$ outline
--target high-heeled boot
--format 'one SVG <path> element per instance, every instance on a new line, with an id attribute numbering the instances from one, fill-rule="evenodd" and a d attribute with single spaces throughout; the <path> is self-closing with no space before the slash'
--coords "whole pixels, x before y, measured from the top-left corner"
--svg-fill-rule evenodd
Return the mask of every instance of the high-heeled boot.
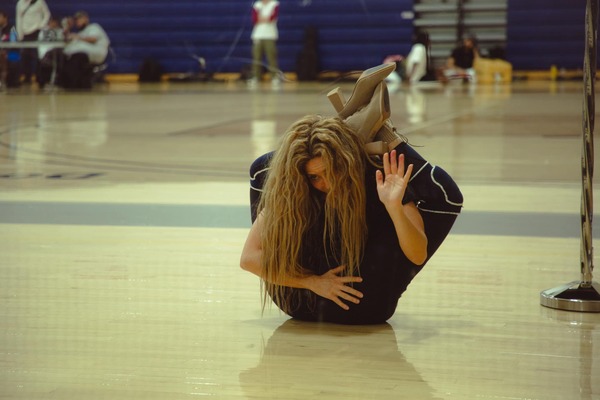
<path id="1" fill-rule="evenodd" d="M 345 119 L 346 124 L 352 128 L 363 141 L 365 143 L 371 142 L 384 123 L 390 116 L 390 107 L 388 90 L 385 82 L 381 82 L 376 87 L 369 103 Z"/>
<path id="2" fill-rule="evenodd" d="M 407 139 L 401 134 L 397 130 L 390 119 L 387 119 L 379 130 L 375 135 L 371 147 L 374 149 L 382 149 L 385 151 L 379 152 L 380 155 L 390 151 L 397 147 L 401 142 L 407 142 Z M 373 152 L 368 154 L 374 154 Z"/>
<path id="3" fill-rule="evenodd" d="M 395 63 L 384 64 L 365 70 L 359 77 L 355 85 L 352 93 L 348 101 L 344 101 L 343 97 L 339 88 L 333 89 L 328 95 L 328 97 L 336 109 L 340 118 L 345 119 L 350 116 L 370 102 L 377 87 L 396 67 Z"/>
<path id="4" fill-rule="evenodd" d="M 346 123 L 355 130 L 365 143 L 365 148 L 368 154 L 375 155 L 381 155 L 391 150 L 406 139 L 398 133 L 390 120 L 389 94 L 385 85 L 382 80 L 383 85 L 377 84 L 368 104 L 363 107 L 359 106 L 355 113 L 344 119 Z M 358 81 L 353 92 L 354 103 L 356 104 L 364 100 L 371 84 L 377 79 L 383 79 L 395 69 L 395 64 L 384 64 L 365 71 L 358 80 L 362 83 L 359 89 Z M 356 106 L 345 102 L 339 87 L 328 93 L 328 98 L 341 118 Z"/>

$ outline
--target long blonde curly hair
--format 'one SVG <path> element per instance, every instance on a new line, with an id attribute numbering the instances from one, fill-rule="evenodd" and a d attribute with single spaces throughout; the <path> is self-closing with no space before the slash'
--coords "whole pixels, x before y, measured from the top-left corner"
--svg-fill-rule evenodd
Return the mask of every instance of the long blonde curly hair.
<path id="1" fill-rule="evenodd" d="M 318 225 L 319 215 L 324 215 L 322 238 L 324 248 L 346 267 L 344 272 L 350 276 L 360 274 L 359 267 L 363 254 L 367 235 L 366 214 L 365 172 L 367 156 L 362 140 L 339 118 L 310 115 L 302 118 L 289 127 L 272 159 L 258 209 L 263 218 L 262 242 L 263 296 L 263 308 L 269 293 L 282 310 L 289 312 L 291 307 L 291 291 L 269 282 L 278 282 L 284 277 L 306 275 L 308 269 L 300 263 L 303 238 L 308 231 Z M 324 202 L 317 200 L 320 195 L 312 186 L 305 172 L 306 163 L 316 157 L 321 157 L 325 169 L 324 173 L 330 186 Z"/>

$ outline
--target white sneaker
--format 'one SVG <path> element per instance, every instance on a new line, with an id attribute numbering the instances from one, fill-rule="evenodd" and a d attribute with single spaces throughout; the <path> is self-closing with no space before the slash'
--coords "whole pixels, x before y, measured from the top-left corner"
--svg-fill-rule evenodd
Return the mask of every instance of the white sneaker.
<path id="1" fill-rule="evenodd" d="M 280 82 L 279 78 L 273 78 L 271 82 L 272 88 L 279 88 L 281 85 L 281 80 Z"/>
<path id="2" fill-rule="evenodd" d="M 250 78 L 252 79 L 248 79 L 247 82 L 246 82 L 249 89 L 255 89 L 257 87 L 258 83 L 257 79 L 255 78 Z"/>

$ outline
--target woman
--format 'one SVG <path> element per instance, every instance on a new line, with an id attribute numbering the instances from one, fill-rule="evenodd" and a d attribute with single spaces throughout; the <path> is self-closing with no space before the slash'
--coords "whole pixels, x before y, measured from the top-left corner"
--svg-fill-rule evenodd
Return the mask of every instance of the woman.
<path id="1" fill-rule="evenodd" d="M 455 184 L 444 171 L 427 163 L 405 141 L 381 158 L 366 154 L 364 140 L 340 117 L 307 116 L 299 120 L 288 129 L 278 150 L 256 160 L 251 167 L 252 185 L 251 195 L 253 224 L 242 253 L 241 267 L 259 276 L 262 280 L 266 303 L 267 293 L 281 309 L 292 317 L 304 320 L 351 324 L 383 323 L 394 314 L 398 300 L 410 282 L 443 241 L 460 210 L 462 197 Z M 373 165 L 382 161 L 383 172 Z M 436 211 L 420 209 L 425 204 Z"/>

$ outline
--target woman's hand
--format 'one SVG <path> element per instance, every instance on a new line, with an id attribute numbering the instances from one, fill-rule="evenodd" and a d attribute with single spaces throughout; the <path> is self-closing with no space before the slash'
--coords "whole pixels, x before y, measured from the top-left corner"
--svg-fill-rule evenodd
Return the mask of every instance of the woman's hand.
<path id="1" fill-rule="evenodd" d="M 424 223 L 419 211 L 414 202 L 409 202 L 403 205 L 402 201 L 413 170 L 413 164 L 409 165 L 405 174 L 404 169 L 404 155 L 397 156 L 394 149 L 390 154 L 384 154 L 384 177 L 380 169 L 376 173 L 377 189 L 380 200 L 385 206 L 394 225 L 400 247 L 409 260 L 416 265 L 421 265 L 427 260 L 427 238 L 425 234 Z"/>
<path id="2" fill-rule="evenodd" d="M 350 307 L 341 300 L 345 300 L 357 304 L 363 296 L 361 292 L 347 285 L 350 283 L 355 283 L 362 282 L 362 278 L 351 276 L 338 276 L 344 270 L 345 266 L 339 266 L 322 275 L 313 275 L 306 278 L 306 288 L 320 296 L 331 300 L 343 309 L 347 311 Z"/>
<path id="3" fill-rule="evenodd" d="M 392 150 L 391 154 L 385 153 L 383 157 L 384 165 L 384 174 L 378 169 L 376 173 L 377 189 L 380 201 L 385 205 L 386 209 L 396 209 L 402 206 L 402 200 L 412 173 L 413 165 L 409 165 L 405 174 L 404 169 L 404 157 L 403 153 L 396 157 L 396 150 Z"/>

